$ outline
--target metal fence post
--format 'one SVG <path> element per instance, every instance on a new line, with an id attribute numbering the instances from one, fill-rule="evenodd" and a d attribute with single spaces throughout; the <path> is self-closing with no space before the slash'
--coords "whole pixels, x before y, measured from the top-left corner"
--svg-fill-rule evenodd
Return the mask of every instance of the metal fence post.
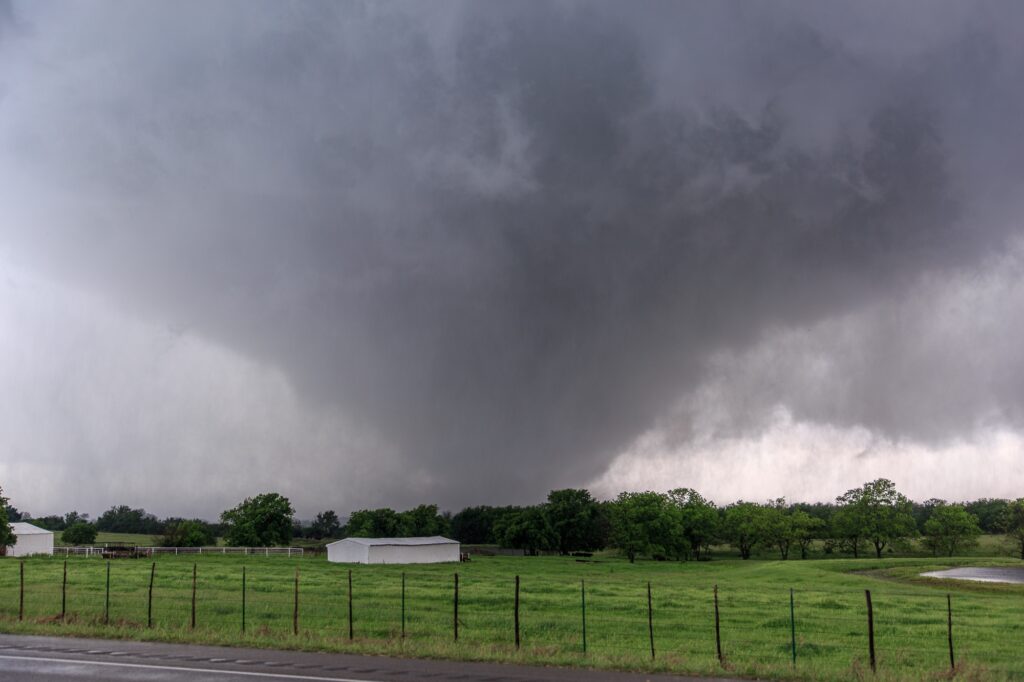
<path id="1" fill-rule="evenodd" d="M 520 576 L 516 574 L 515 579 L 514 612 L 514 632 L 515 646 L 517 650 L 520 648 L 520 583 Z"/>
<path id="2" fill-rule="evenodd" d="M 648 622 L 649 629 L 650 649 L 652 661 L 655 657 L 655 651 L 653 627 L 653 612 L 652 603 L 651 584 L 648 580 L 647 587 Z"/>
<path id="3" fill-rule="evenodd" d="M 714 613 L 715 631 L 717 658 L 722 665 L 724 662 L 721 644 L 720 629 L 720 622 L 718 596 L 718 587 L 716 584 L 713 589 L 714 601 Z"/>
<path id="4" fill-rule="evenodd" d="M 586 621 L 586 610 L 585 587 L 585 581 L 581 578 L 581 601 L 582 623 L 582 638 L 583 654 L 587 652 Z"/>
<path id="5" fill-rule="evenodd" d="M 147 616 L 147 627 L 152 629 L 152 611 L 153 593 L 155 574 L 156 563 L 152 562 L 148 593 Z"/>
<path id="6" fill-rule="evenodd" d="M 955 670 L 956 666 L 955 664 L 952 623 L 951 595 L 947 593 L 947 625 L 948 643 L 950 664 L 951 670 Z"/>
<path id="7" fill-rule="evenodd" d="M 873 609 L 870 590 L 865 590 L 866 603 L 867 607 L 868 631 L 870 664 L 872 672 L 876 672 L 876 659 L 874 633 L 873 614 Z"/>
<path id="8" fill-rule="evenodd" d="M 459 595 L 459 576 L 457 572 L 454 575 L 454 589 L 453 612 L 454 641 L 458 642 L 458 628 L 459 624 L 458 617 Z"/>
<path id="9" fill-rule="evenodd" d="M 61 604 L 61 613 L 60 617 L 62 622 L 64 622 L 66 618 L 66 598 L 67 576 L 67 560 L 65 559 L 63 563 L 62 593 Z"/>

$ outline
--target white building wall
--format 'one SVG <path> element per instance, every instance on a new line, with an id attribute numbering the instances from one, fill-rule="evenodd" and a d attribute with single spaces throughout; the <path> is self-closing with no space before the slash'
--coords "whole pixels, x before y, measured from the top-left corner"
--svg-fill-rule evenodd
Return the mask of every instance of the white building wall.
<path id="1" fill-rule="evenodd" d="M 368 546 L 346 540 L 341 540 L 327 545 L 328 561 L 340 563 L 368 563 Z"/>
<path id="2" fill-rule="evenodd" d="M 400 564 L 458 562 L 460 558 L 460 544 L 419 545 L 381 545 L 369 547 L 369 564 Z"/>
<path id="3" fill-rule="evenodd" d="M 33 534 L 19 535 L 16 544 L 7 550 L 7 555 L 13 557 L 20 557 L 29 556 L 35 554 L 45 554 L 52 555 L 54 546 L 54 535 L 51 533 Z"/>

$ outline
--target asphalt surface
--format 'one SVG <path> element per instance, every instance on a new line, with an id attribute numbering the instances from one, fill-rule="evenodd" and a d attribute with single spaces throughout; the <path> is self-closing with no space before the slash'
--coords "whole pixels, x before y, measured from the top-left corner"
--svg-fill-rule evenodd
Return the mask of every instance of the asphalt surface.
<path id="1" fill-rule="evenodd" d="M 423 660 L 382 657 L 126 641 L 7 635 L 0 634 L 0 681 L 61 682 L 92 680 L 159 682 L 295 681 L 408 682 L 415 680 L 474 682 L 534 682 L 545 680 L 556 682 L 592 681 L 597 682 L 638 682 L 646 680 L 661 682 L 698 682 L 701 678 L 499 664 Z"/>

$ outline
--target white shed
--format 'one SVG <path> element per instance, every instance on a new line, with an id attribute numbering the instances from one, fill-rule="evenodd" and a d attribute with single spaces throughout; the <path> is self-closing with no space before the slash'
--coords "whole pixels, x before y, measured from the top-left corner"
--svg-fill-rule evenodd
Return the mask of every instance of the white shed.
<path id="1" fill-rule="evenodd" d="M 340 563 L 391 564 L 458 562 L 460 558 L 460 542 L 439 536 L 431 537 L 387 538 L 362 538 L 352 537 L 327 544 L 328 561 Z"/>
<path id="2" fill-rule="evenodd" d="M 54 532 L 23 522 L 15 522 L 10 524 L 17 539 L 15 545 L 6 548 L 6 555 L 14 557 L 42 554 L 52 555 L 54 547 Z"/>

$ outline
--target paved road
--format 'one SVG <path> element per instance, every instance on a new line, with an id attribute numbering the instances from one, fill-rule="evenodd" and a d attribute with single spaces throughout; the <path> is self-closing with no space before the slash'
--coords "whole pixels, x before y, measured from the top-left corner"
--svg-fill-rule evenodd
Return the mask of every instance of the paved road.
<path id="1" fill-rule="evenodd" d="M 698 678 L 497 664 L 449 662 L 337 654 L 328 654 L 126 641 L 5 635 L 0 634 L 0 681 L 59 682 L 90 680 L 157 682 L 246 682 L 320 681 L 325 682 L 408 682 L 416 680 L 474 682 L 572 682 L 585 680 L 596 682 L 640 682 L 648 679 L 663 682 L 698 682 Z"/>

